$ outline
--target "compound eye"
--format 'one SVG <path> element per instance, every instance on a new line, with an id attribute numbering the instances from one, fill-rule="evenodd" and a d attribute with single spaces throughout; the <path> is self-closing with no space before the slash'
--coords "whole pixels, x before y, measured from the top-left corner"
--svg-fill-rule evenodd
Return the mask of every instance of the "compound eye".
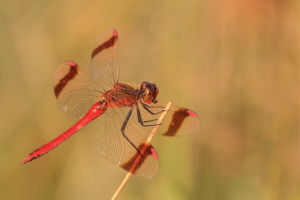
<path id="1" fill-rule="evenodd" d="M 141 85 L 141 90 L 144 90 L 143 98 L 144 102 L 149 103 L 149 104 L 153 102 L 157 102 L 156 97 L 158 93 L 158 89 L 157 89 L 155 84 L 152 84 L 148 82 L 143 82 Z"/>
<path id="2" fill-rule="evenodd" d="M 156 88 L 152 85 L 147 85 L 146 88 L 147 95 L 148 94 L 152 95 L 156 93 Z"/>

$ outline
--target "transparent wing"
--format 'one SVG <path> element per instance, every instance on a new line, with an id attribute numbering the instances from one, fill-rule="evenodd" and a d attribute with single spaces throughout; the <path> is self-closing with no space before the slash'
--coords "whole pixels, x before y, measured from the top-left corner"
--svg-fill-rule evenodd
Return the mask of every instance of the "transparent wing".
<path id="1" fill-rule="evenodd" d="M 137 107 L 110 108 L 106 112 L 105 134 L 102 134 L 101 142 L 98 149 L 100 153 L 110 161 L 128 171 L 131 171 L 131 168 L 134 164 L 134 160 L 138 162 L 136 170 L 132 171 L 135 174 L 144 177 L 153 177 L 157 172 L 159 166 L 157 153 L 153 147 L 149 144 L 147 144 L 146 139 L 153 128 L 156 124 L 159 117 L 164 110 L 167 103 L 159 102 L 156 104 L 146 104 L 139 103 Z M 196 113 L 188 109 L 173 105 L 167 114 L 162 125 L 159 128 L 158 132 L 164 135 L 169 136 L 185 135 L 193 133 L 198 130 L 200 122 Z M 125 127 L 124 131 L 125 137 L 121 131 L 128 116 L 128 112 L 132 112 L 128 121 Z M 138 158 L 139 155 L 143 146 L 146 146 L 145 154 L 142 157 Z"/>
<path id="2" fill-rule="evenodd" d="M 136 113 L 135 108 L 124 107 L 115 109 L 113 108 L 108 109 L 106 113 L 105 134 L 102 134 L 102 138 L 98 150 L 103 156 L 116 165 L 139 176 L 150 178 L 154 176 L 157 173 L 159 165 L 158 161 L 158 157 L 156 152 L 152 145 L 146 142 L 146 139 L 143 134 L 148 135 L 145 131 L 137 122 L 136 116 L 132 115 L 129 120 L 124 130 L 125 138 L 121 130 L 128 113 L 132 108 L 133 110 L 132 114 Z"/>
<path id="3" fill-rule="evenodd" d="M 65 62 L 59 66 L 55 74 L 54 83 L 54 90 L 58 103 L 59 108 L 64 112 L 65 112 L 68 117 L 74 120 L 80 119 L 91 107 L 95 102 L 99 101 L 99 99 L 103 90 L 96 82 L 91 80 L 87 78 L 76 63 L 70 62 Z"/>
<path id="4" fill-rule="evenodd" d="M 106 32 L 100 37 L 100 38 L 95 49 L 93 50 L 91 64 L 90 62 L 89 72 L 90 76 L 100 84 L 102 88 L 106 90 L 112 87 L 114 83 L 118 82 L 119 74 L 119 69 L 116 56 L 117 46 L 118 35 L 116 31 L 117 30 L 110 30 Z"/>
<path id="5" fill-rule="evenodd" d="M 164 120 L 162 125 L 159 128 L 158 133 L 167 136 L 179 136 L 191 134 L 197 132 L 199 128 L 200 124 L 199 118 L 195 112 L 189 109 L 181 107 L 174 105 L 172 105 Z M 158 102 L 155 104 L 144 104 L 139 103 L 139 109 L 141 114 L 141 118 L 144 123 L 145 128 L 150 127 L 155 124 L 160 115 L 163 111 L 167 104 L 163 102 Z"/>

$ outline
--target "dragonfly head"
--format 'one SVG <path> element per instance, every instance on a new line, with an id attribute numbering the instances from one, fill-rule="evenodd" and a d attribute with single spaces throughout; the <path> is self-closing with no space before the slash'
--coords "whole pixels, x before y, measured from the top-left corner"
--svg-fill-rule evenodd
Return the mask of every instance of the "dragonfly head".
<path id="1" fill-rule="evenodd" d="M 147 82 L 143 82 L 141 85 L 140 89 L 141 93 L 141 97 L 143 101 L 144 102 L 148 104 L 155 103 L 157 102 L 156 97 L 159 91 L 158 90 L 158 89 L 155 84 L 154 84 Z"/>

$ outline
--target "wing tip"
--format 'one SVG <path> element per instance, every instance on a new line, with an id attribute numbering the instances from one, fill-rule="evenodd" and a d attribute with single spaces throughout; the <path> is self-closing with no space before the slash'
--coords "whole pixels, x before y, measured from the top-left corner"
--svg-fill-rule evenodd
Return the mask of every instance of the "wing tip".
<path id="1" fill-rule="evenodd" d="M 64 89 L 66 85 L 76 77 L 78 73 L 78 67 L 76 63 L 69 61 L 68 61 L 59 66 L 55 73 L 54 80 L 54 90 L 56 97 L 58 97 L 63 89 Z"/>
<path id="2" fill-rule="evenodd" d="M 193 111 L 188 109 L 186 112 L 191 116 L 197 118 L 198 118 L 198 115 Z"/>
<path id="3" fill-rule="evenodd" d="M 67 65 L 74 67 L 78 65 L 76 63 L 71 61 L 67 61 L 66 64 L 69 64 Z"/>
<path id="4" fill-rule="evenodd" d="M 114 37 L 118 37 L 118 34 L 116 30 L 114 29 L 111 30 L 111 31 Z"/>
<path id="5" fill-rule="evenodd" d="M 155 160 L 159 160 L 158 154 L 154 148 L 153 147 L 150 149 L 152 156 L 153 156 Z"/>

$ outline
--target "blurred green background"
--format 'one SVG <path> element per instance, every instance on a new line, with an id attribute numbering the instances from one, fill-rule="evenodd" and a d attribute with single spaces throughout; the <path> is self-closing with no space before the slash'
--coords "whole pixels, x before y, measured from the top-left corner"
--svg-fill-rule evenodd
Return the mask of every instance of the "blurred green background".
<path id="1" fill-rule="evenodd" d="M 111 27 L 117 29 L 119 34 L 118 58 L 121 72 L 120 80 L 126 82 L 134 81 L 138 83 L 148 81 L 156 83 L 160 90 L 159 99 L 196 110 L 201 120 L 201 127 L 198 133 L 188 137 L 170 138 L 157 135 L 153 142 L 160 156 L 160 168 L 157 176 L 149 180 L 133 176 L 122 192 L 119 199 L 214 200 L 300 200 L 300 138 L 299 134 L 300 106 L 300 24 L 300 3 L 296 0 L 279 1 L 271 0 L 265 1 L 211 0 L 146 1 L 94 0 L 90 1 L 70 0 L 60 1 L 14 0 L 10 1 L 0 0 L 1 57 L 0 61 L 1 121 L 0 132 L 0 199 L 57 200 L 110 199 L 123 179 L 126 173 L 99 155 L 97 150 L 103 117 L 98 119 L 79 132 L 68 141 L 42 158 L 26 165 L 20 163 L 32 151 L 59 135 L 73 124 L 57 107 L 53 89 L 53 76 L 57 66 L 67 60 L 75 61 L 87 71 L 91 53 L 100 35 Z"/>

